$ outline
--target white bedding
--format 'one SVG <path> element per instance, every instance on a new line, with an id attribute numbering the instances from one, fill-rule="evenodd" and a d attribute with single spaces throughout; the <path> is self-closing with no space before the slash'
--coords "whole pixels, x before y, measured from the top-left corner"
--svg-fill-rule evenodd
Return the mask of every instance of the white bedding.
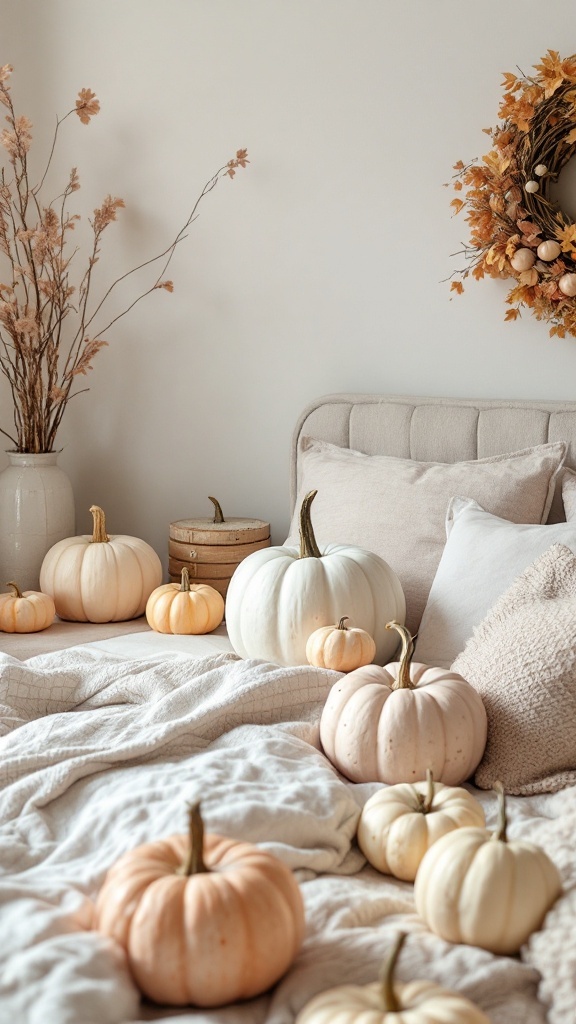
<path id="1" fill-rule="evenodd" d="M 576 1002 L 576 944 L 571 933 L 576 919 L 574 845 L 576 830 L 576 789 L 545 797 L 510 799 L 510 837 L 528 836 L 545 847 L 564 874 L 566 892 L 520 958 L 495 957 L 483 950 L 451 945 L 431 935 L 415 914 L 411 885 L 386 878 L 367 866 L 353 840 L 360 808 L 377 785 L 353 785 L 340 778 L 318 749 L 318 714 L 337 673 L 305 667 L 287 669 L 256 661 L 240 661 L 231 653 L 211 653 L 198 659 L 174 649 L 133 660 L 111 654 L 110 646 L 127 654 L 126 643 L 110 641 L 20 662 L 0 654 L 0 1019 L 17 1024 L 126 1024 L 137 1021 L 221 1022 L 225 1024 L 289 1024 L 310 996 L 337 983 L 374 981 L 393 934 L 402 926 L 410 932 L 399 966 L 399 978 L 430 977 L 467 994 L 498 1024 L 544 1024 L 544 1004 L 551 1001 L 550 1024 L 573 1024 Z M 90 928 L 91 902 L 109 865 L 127 848 L 186 828 L 186 803 L 200 797 L 207 829 L 263 844 L 297 872 L 307 908 L 307 937 L 293 968 L 272 992 L 242 1005 L 212 1011 L 162 1008 L 140 1001 L 117 948 Z M 494 799 L 475 791 L 485 806 L 489 823 L 494 821 Z"/>

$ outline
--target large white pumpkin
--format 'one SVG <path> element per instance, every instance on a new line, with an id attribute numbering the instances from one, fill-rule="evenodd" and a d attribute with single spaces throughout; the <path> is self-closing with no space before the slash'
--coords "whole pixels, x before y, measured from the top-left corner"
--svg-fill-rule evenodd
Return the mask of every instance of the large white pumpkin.
<path id="1" fill-rule="evenodd" d="M 388 627 L 402 636 L 402 653 L 399 661 L 384 666 L 368 665 L 351 672 L 333 685 L 321 715 L 320 736 L 324 752 L 339 771 L 354 782 L 382 782 L 390 785 L 424 780 L 429 768 L 435 780 L 456 787 L 471 776 L 482 758 L 487 738 L 487 715 L 482 701 L 476 690 L 459 675 L 448 670 L 411 662 L 414 645 L 408 629 L 397 622 L 389 622 Z"/>
<path id="2" fill-rule="evenodd" d="M 149 544 L 140 539 L 124 535 L 107 536 L 104 511 L 97 506 L 92 506 L 93 534 L 66 538 L 56 543 L 46 554 L 40 571 L 40 586 L 42 591 L 53 598 L 58 616 L 64 620 L 100 623 L 133 619 L 143 614 L 150 594 L 162 582 L 162 567 L 159 557 Z"/>
<path id="3" fill-rule="evenodd" d="M 557 868 L 542 849 L 528 841 L 507 841 L 505 804 L 503 790 L 499 787 L 499 820 L 495 833 L 483 828 L 461 828 L 447 834 L 431 847 L 423 857 L 416 876 L 414 891 L 416 909 L 430 930 L 449 942 L 468 944 L 486 949 L 496 954 L 509 955 L 516 954 L 532 933 L 540 928 L 548 910 L 561 892 L 561 880 Z"/>
<path id="4" fill-rule="evenodd" d="M 405 615 L 405 599 L 399 579 L 387 563 L 376 554 L 356 546 L 328 545 L 321 552 L 316 542 L 310 518 L 310 506 L 317 492 L 312 490 L 303 500 L 300 515 L 300 548 L 281 546 L 271 547 L 252 553 L 238 565 L 230 582 L 226 598 L 226 623 L 230 640 L 236 653 L 245 658 L 259 658 L 283 665 L 307 664 L 306 643 L 311 634 L 320 627 L 339 621 L 342 608 L 346 608 L 355 625 L 366 631 L 375 639 L 377 660 L 385 660 L 391 656 L 397 643 L 384 626 L 391 617 L 403 622 Z"/>

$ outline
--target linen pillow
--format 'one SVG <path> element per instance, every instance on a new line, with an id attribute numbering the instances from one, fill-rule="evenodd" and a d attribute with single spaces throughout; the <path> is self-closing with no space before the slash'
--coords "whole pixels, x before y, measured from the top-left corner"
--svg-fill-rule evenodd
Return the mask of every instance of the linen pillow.
<path id="1" fill-rule="evenodd" d="M 576 781 L 576 555 L 563 544 L 554 544 L 519 576 L 488 613 L 452 666 L 477 690 L 485 705 L 488 721 L 487 745 L 474 779 L 478 788 L 489 789 L 499 779 L 508 793 L 519 795 L 554 792 Z"/>
<path id="2" fill-rule="evenodd" d="M 297 499 L 287 544 L 299 545 L 298 515 L 302 499 L 310 490 L 318 490 L 312 509 L 312 520 L 318 544 L 347 543 L 364 547 L 380 555 L 398 575 L 406 596 L 407 606 L 406 624 L 413 633 L 417 630 L 445 542 L 445 517 L 450 498 L 461 493 L 472 497 L 493 513 L 515 522 L 540 523 L 546 520 L 552 499 L 557 475 L 564 461 L 566 446 L 562 441 L 484 459 L 449 464 L 420 462 L 388 456 L 371 456 L 308 437 L 300 438 L 298 455 L 299 483 Z"/>
<path id="3" fill-rule="evenodd" d="M 463 650 L 467 641 L 494 603 L 513 582 L 515 578 L 554 543 L 561 543 L 576 551 L 576 523 L 559 523 L 548 525 L 533 525 L 512 523 L 489 513 L 474 501 L 456 497 L 450 503 L 446 519 L 447 541 L 434 579 L 423 615 L 415 649 L 414 660 L 447 668 Z"/>

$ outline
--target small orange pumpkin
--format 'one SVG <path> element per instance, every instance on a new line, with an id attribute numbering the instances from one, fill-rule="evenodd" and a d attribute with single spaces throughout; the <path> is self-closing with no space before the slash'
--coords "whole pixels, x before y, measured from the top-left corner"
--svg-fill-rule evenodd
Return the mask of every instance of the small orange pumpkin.
<path id="1" fill-rule="evenodd" d="M 153 630 L 166 634 L 193 635 L 210 633 L 222 622 L 224 615 L 224 600 L 221 594 L 208 584 L 190 584 L 188 567 L 183 567 L 181 573 L 181 583 L 171 583 L 160 586 L 153 591 L 146 604 L 146 619 Z"/>
<path id="2" fill-rule="evenodd" d="M 212 834 L 205 835 L 198 803 L 189 809 L 189 835 L 176 835 L 140 846 L 124 854 L 109 871 L 96 901 L 94 927 L 117 941 L 126 952 L 133 978 L 143 993 L 155 1002 L 175 1005 L 220 1006 L 261 994 L 280 979 L 292 963 L 302 943 L 305 926 L 302 896 L 292 872 L 275 856 L 251 844 Z"/>
<path id="3" fill-rule="evenodd" d="M 371 635 L 363 629 L 344 626 L 348 616 L 343 616 L 336 625 L 324 626 L 314 631 L 310 636 L 306 644 L 306 656 L 309 663 L 317 667 L 326 668 L 347 673 L 372 662 L 376 653 L 376 644 Z"/>
<path id="4" fill-rule="evenodd" d="M 47 594 L 37 591 L 27 591 L 21 592 L 16 582 L 10 581 L 5 585 L 13 588 L 13 593 L 0 594 L 0 630 L 9 633 L 29 633 L 44 630 L 53 623 L 56 613 L 53 599 Z"/>

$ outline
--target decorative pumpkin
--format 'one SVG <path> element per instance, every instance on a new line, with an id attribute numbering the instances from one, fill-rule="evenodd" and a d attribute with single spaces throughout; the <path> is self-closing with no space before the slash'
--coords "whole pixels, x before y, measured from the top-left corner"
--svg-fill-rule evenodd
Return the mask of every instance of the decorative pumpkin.
<path id="1" fill-rule="evenodd" d="M 49 595 L 35 591 L 27 591 L 21 592 L 16 582 L 10 581 L 5 585 L 13 588 L 13 593 L 0 594 L 0 631 L 11 633 L 29 633 L 44 630 L 53 623 L 56 614 L 54 602 Z"/>
<path id="2" fill-rule="evenodd" d="M 487 715 L 480 696 L 461 676 L 448 670 L 410 663 L 415 646 L 408 630 L 397 622 L 389 622 L 385 628 L 397 630 L 402 638 L 401 661 L 381 667 L 372 664 L 356 670 L 334 684 L 322 712 L 320 727 L 320 737 L 326 755 L 338 770 L 354 782 L 380 781 L 389 784 L 425 780 L 428 767 L 439 782 L 456 786 L 470 777 L 483 756 L 487 734 Z"/>
<path id="3" fill-rule="evenodd" d="M 406 933 L 400 933 L 392 949 L 383 971 L 381 981 L 362 986 L 356 985 L 339 986 L 316 995 L 297 1016 L 295 1024 L 355 1024 L 360 1020 L 368 1024 L 454 1024 L 490 1024 L 489 1018 L 468 999 L 457 993 L 443 988 L 434 982 L 425 980 L 417 980 L 402 984 L 394 981 L 394 970 L 400 950 L 406 937 Z"/>
<path id="4" fill-rule="evenodd" d="M 190 584 L 188 567 L 183 567 L 181 571 L 181 584 L 171 583 L 160 586 L 152 592 L 146 605 L 146 618 L 152 629 L 161 633 L 188 635 L 208 633 L 216 628 L 222 622 L 224 615 L 224 600 L 220 593 L 207 584 Z"/>
<path id="5" fill-rule="evenodd" d="M 367 550 L 353 546 L 329 544 L 321 552 L 315 540 L 309 509 L 317 491 L 312 491 L 303 500 L 300 512 L 300 549 L 286 546 L 269 547 L 248 555 L 234 571 L 226 596 L 226 619 L 229 638 L 236 653 L 243 657 L 261 658 L 283 665 L 307 664 L 306 645 L 309 637 L 316 629 L 338 621 L 341 608 L 348 607 L 357 625 L 374 637 L 377 657 L 382 660 L 391 655 L 395 645 L 383 626 L 390 616 L 404 621 L 405 601 L 399 578 L 382 558 Z"/>
<path id="6" fill-rule="evenodd" d="M 414 890 L 417 911 L 430 929 L 447 941 L 478 946 L 497 954 L 515 954 L 534 931 L 539 929 L 548 910 L 561 892 L 561 882 L 558 870 L 542 849 L 527 841 L 507 842 L 505 797 L 502 786 L 498 786 L 499 814 L 497 830 L 493 833 L 484 828 L 462 828 L 448 834 L 437 841 L 424 856 L 417 873 Z"/>
<path id="7" fill-rule="evenodd" d="M 189 810 L 189 835 L 176 835 L 140 846 L 124 854 L 109 871 L 96 900 L 94 927 L 117 941 L 124 948 L 135 982 L 144 994 L 156 1002 L 174 1005 L 220 1006 L 263 993 L 280 978 L 292 963 L 300 947 L 305 929 L 303 903 L 299 887 L 290 870 L 275 856 L 251 844 L 204 832 L 198 803 Z"/>
<path id="8" fill-rule="evenodd" d="M 432 772 L 428 769 L 426 782 L 402 783 L 381 789 L 367 800 L 360 817 L 357 832 L 358 845 L 371 865 L 380 871 L 406 881 L 413 881 L 424 854 L 442 835 L 464 826 L 485 826 L 485 816 L 481 804 L 464 788 L 447 786 L 433 781 Z"/>
<path id="9" fill-rule="evenodd" d="M 376 652 L 376 645 L 372 637 L 366 631 L 356 627 L 352 628 L 344 625 L 349 616 L 341 617 L 337 625 L 321 627 L 313 632 L 306 643 L 306 656 L 309 663 L 315 666 L 334 670 L 346 673 L 352 670 L 372 662 Z"/>
<path id="10" fill-rule="evenodd" d="M 93 517 L 93 534 L 66 538 L 56 543 L 47 553 L 43 561 L 40 574 L 40 589 L 53 597 L 57 614 L 64 620 L 99 623 L 122 621 L 138 617 L 144 613 L 147 601 L 153 590 L 162 583 L 162 570 L 160 559 L 150 545 L 140 539 L 123 535 L 107 536 L 105 514 L 99 506 L 91 506 L 90 511 Z"/>

